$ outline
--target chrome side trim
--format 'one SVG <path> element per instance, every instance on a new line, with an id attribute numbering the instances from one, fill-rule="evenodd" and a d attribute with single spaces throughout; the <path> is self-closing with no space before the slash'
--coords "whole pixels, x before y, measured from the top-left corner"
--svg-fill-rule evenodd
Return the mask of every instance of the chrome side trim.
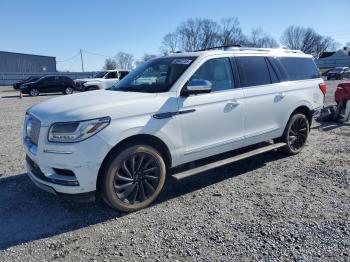
<path id="1" fill-rule="evenodd" d="M 59 154 L 73 154 L 73 151 L 66 151 L 52 150 L 44 149 L 44 151 L 43 149 L 44 153 Z"/>

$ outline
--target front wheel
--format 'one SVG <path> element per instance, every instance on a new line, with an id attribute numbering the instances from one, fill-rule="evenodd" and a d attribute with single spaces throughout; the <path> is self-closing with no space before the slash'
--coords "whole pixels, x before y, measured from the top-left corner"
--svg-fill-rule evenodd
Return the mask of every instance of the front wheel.
<path id="1" fill-rule="evenodd" d="M 64 91 L 62 92 L 66 95 L 68 95 L 73 94 L 74 90 L 72 87 L 65 87 Z"/>
<path id="2" fill-rule="evenodd" d="M 107 203 L 112 207 L 125 212 L 132 212 L 146 207 L 152 203 L 157 197 L 163 188 L 166 176 L 166 167 L 163 159 L 160 153 L 152 147 L 145 145 L 135 145 L 123 150 L 111 158 L 111 161 L 108 165 L 102 178 L 101 185 L 102 194 Z"/>
<path id="3" fill-rule="evenodd" d="M 289 120 L 284 132 L 282 136 L 279 140 L 282 142 L 286 143 L 286 147 L 280 148 L 286 153 L 292 155 L 299 154 L 297 153 L 301 152 L 305 145 L 308 137 L 309 131 L 309 123 L 307 117 L 303 114 L 299 113 L 292 115 Z"/>
<path id="4" fill-rule="evenodd" d="M 39 95 L 39 93 L 40 93 L 38 89 L 34 88 L 32 88 L 29 93 L 30 95 L 30 96 L 34 97 Z"/>

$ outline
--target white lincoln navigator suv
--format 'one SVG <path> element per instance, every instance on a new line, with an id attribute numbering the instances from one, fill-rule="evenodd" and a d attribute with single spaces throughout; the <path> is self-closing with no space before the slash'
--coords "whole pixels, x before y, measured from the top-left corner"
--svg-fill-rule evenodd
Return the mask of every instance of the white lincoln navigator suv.
<path id="1" fill-rule="evenodd" d="M 23 134 L 27 157 L 28 175 L 39 188 L 58 195 L 89 196 L 98 192 L 110 206 L 123 211 L 133 211 L 146 207 L 156 199 L 163 187 L 167 174 L 180 178 L 265 151 L 278 148 L 289 154 L 300 153 L 306 142 L 314 111 L 322 107 L 326 88 L 312 57 L 299 51 L 279 49 L 259 49 L 235 47 L 228 49 L 175 54 L 153 59 L 138 67 L 110 89 L 77 94 L 51 99 L 30 108 L 26 113 Z M 177 174 L 171 174 L 174 167 L 200 159 L 259 143 L 270 140 L 270 145 L 263 150 L 259 148 L 252 153 L 223 160 Z"/>

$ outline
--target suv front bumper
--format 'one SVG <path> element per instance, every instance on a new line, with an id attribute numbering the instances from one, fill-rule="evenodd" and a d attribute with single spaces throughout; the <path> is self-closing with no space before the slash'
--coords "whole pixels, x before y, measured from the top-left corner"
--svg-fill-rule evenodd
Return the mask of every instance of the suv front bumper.
<path id="1" fill-rule="evenodd" d="M 38 145 L 34 145 L 24 137 L 24 143 L 26 151 L 26 160 L 28 175 L 35 184 L 40 188 L 51 193 L 58 195 L 66 194 L 73 195 L 89 194 L 96 191 L 98 173 L 101 165 L 105 157 L 111 148 L 103 139 L 96 135 L 84 141 L 69 144 L 49 143 L 46 136 L 49 127 L 41 127 L 38 143 Z"/>

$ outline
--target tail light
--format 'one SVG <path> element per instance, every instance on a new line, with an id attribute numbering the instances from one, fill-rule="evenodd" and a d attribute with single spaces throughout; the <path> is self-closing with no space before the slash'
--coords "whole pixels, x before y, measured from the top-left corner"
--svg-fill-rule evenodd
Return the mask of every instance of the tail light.
<path id="1" fill-rule="evenodd" d="M 327 87 L 325 83 L 321 83 L 320 82 L 319 87 L 325 97 L 327 91 Z"/>

